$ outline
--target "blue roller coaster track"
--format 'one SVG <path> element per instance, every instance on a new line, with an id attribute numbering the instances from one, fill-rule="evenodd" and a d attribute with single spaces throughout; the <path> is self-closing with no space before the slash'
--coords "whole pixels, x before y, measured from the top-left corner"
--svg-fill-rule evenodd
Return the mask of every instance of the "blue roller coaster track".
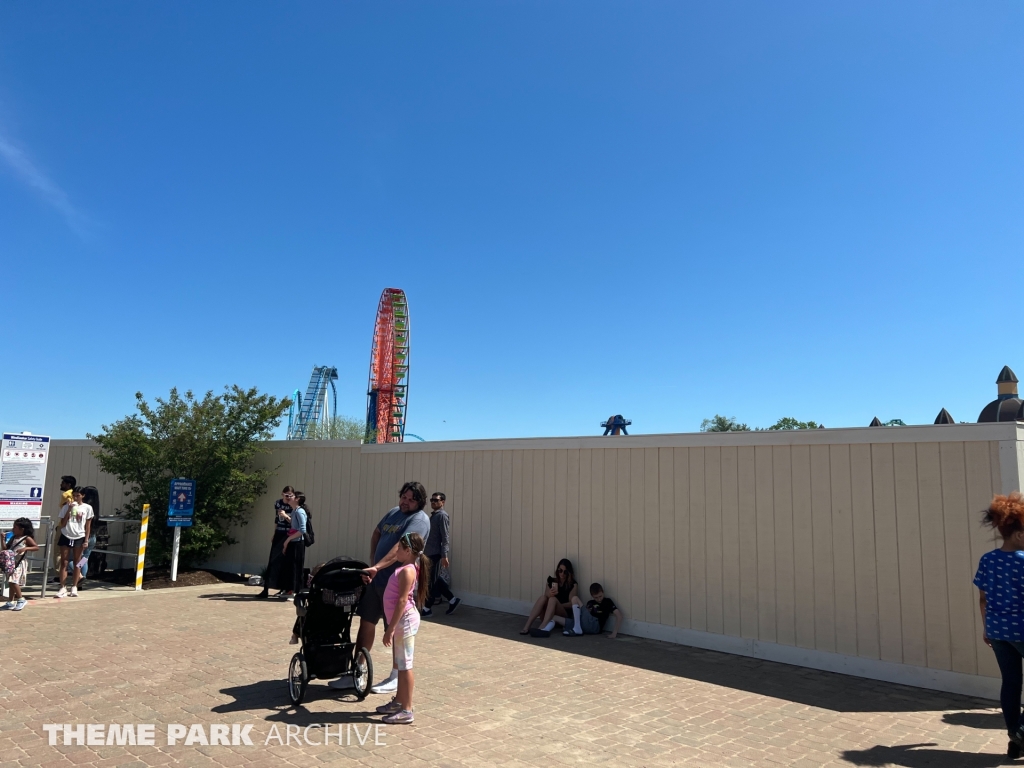
<path id="1" fill-rule="evenodd" d="M 304 398 L 299 390 L 295 391 L 289 411 L 287 436 L 288 440 L 307 439 L 310 427 L 318 423 L 327 421 L 329 417 L 333 419 L 337 414 L 337 400 L 335 383 L 338 379 L 337 368 L 324 366 L 314 366 Z M 330 388 L 332 405 L 331 411 L 328 416 L 328 387 Z"/>

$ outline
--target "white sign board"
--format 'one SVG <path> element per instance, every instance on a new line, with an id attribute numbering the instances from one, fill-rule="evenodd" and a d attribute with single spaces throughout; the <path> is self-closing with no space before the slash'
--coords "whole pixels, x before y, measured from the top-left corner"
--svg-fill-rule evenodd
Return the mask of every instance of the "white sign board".
<path id="1" fill-rule="evenodd" d="M 28 517 L 36 526 L 40 523 L 47 463 L 50 446 L 50 437 L 27 434 L 12 434 L 4 433 L 0 450 L 0 521 L 12 521 L 20 517 Z"/>

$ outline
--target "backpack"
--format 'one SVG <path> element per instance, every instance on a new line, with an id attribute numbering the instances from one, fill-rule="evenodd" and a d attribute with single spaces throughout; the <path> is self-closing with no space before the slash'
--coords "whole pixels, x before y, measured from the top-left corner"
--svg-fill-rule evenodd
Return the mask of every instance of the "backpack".
<path id="1" fill-rule="evenodd" d="M 17 559 L 15 553 L 11 550 L 5 549 L 0 552 L 0 572 L 8 576 L 13 574 L 17 565 Z"/>
<path id="2" fill-rule="evenodd" d="M 306 511 L 306 531 L 303 535 L 303 539 L 306 547 L 312 546 L 315 542 L 315 533 L 313 527 L 311 514 L 307 508 Z"/>

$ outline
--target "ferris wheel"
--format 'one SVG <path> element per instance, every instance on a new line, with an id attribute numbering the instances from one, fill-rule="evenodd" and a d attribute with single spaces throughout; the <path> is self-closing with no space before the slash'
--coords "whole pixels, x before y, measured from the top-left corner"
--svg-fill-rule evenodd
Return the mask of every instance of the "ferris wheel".
<path id="1" fill-rule="evenodd" d="M 403 290 L 396 288 L 386 288 L 381 295 L 377 312 L 372 345 L 369 378 L 365 438 L 366 442 L 388 443 L 404 441 L 409 380 L 410 326 L 407 299 Z"/>

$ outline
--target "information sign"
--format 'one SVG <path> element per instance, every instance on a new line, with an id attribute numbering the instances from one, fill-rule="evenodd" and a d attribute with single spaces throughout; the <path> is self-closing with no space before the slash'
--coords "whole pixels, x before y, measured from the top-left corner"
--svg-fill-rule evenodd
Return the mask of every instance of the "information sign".
<path id="1" fill-rule="evenodd" d="M 50 447 L 50 437 L 23 433 L 4 433 L 0 453 L 0 521 L 11 521 L 21 517 L 27 517 L 36 525 L 40 524 L 47 464 Z"/>

